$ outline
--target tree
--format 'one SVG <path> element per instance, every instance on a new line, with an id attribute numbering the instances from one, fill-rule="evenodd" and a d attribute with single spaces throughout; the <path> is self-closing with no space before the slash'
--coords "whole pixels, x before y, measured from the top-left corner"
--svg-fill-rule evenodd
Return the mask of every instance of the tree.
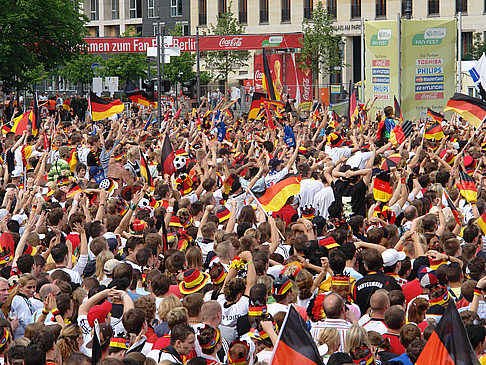
<path id="1" fill-rule="evenodd" d="M 462 58 L 462 60 L 479 60 L 484 52 L 486 52 L 486 44 L 482 41 L 482 37 L 481 33 L 478 32 L 473 34 L 473 41 L 469 51 Z"/>
<path id="2" fill-rule="evenodd" d="M 75 84 L 79 83 L 84 84 L 89 84 L 92 82 L 92 78 L 95 77 L 95 74 L 92 66 L 95 62 L 102 66 L 102 58 L 98 55 L 84 54 L 80 54 L 74 59 L 65 64 L 58 72 L 60 76 L 63 76 L 71 82 Z"/>
<path id="3" fill-rule="evenodd" d="M 170 63 L 165 65 L 164 72 L 164 76 L 172 82 L 170 83 L 180 83 L 188 81 L 191 79 L 196 77 L 196 74 L 193 69 L 196 59 L 196 55 L 192 52 L 181 52 L 180 56 L 170 58 Z M 181 24 L 176 24 L 174 29 L 171 33 L 172 36 L 183 36 L 183 31 Z"/>
<path id="4" fill-rule="evenodd" d="M 209 51 L 206 56 L 205 62 L 208 69 L 214 70 L 215 75 L 215 79 L 221 79 L 225 81 L 225 85 L 227 89 L 228 74 L 236 72 L 241 67 L 247 66 L 247 61 L 250 55 L 248 51 Z M 217 21 L 217 25 L 210 24 L 210 32 L 203 35 L 235 35 L 244 34 L 246 28 L 240 24 L 231 9 L 232 7 L 232 2 L 230 2 L 225 13 L 221 14 Z"/>
<path id="5" fill-rule="evenodd" d="M 1 5 L 0 18 L 0 78 L 3 82 L 6 89 L 21 88 L 26 86 L 33 81 L 27 72 L 35 72 L 41 68 L 46 72 L 50 72 L 71 59 L 82 50 L 83 37 L 86 33 L 84 25 L 88 20 L 80 11 L 81 0 L 66 1 L 62 0 L 31 0 L 27 1 L 9 0 L 3 0 Z"/>
<path id="6" fill-rule="evenodd" d="M 145 78 L 147 74 L 146 56 L 144 54 L 125 53 L 117 55 L 111 57 L 104 62 L 104 68 L 103 72 L 105 76 L 111 77 L 116 76 L 120 78 L 120 83 L 124 80 L 137 80 L 141 78 Z M 122 37 L 135 36 L 140 36 L 140 33 L 135 33 L 135 27 L 128 27 L 126 31 L 121 35 Z"/>
<path id="7" fill-rule="evenodd" d="M 341 40 L 341 36 L 334 35 L 333 19 L 320 0 L 313 11 L 311 20 L 306 19 L 303 24 L 303 38 L 300 56 L 298 58 L 298 66 L 302 69 L 310 69 L 312 72 L 314 84 L 318 84 L 314 81 L 319 80 L 319 74 L 327 75 L 331 73 L 336 65 L 341 65 L 341 60 L 337 43 Z"/>

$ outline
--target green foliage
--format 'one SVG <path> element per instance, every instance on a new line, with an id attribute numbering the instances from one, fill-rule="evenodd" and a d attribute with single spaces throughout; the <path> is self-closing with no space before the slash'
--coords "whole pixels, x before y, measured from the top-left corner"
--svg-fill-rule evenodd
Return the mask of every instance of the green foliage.
<path id="1" fill-rule="evenodd" d="M 195 53 L 191 52 L 181 52 L 180 56 L 176 57 L 171 57 L 170 63 L 165 65 L 164 72 L 164 77 L 168 79 L 173 83 L 180 82 L 180 83 L 188 81 L 193 78 L 196 78 L 196 74 L 193 69 L 196 61 L 196 57 Z M 177 23 L 175 27 L 171 34 L 173 36 L 182 36 L 183 32 L 182 25 Z"/>
<path id="2" fill-rule="evenodd" d="M 120 80 L 120 85 L 122 82 L 122 80 L 137 80 L 140 78 L 145 78 L 147 70 L 146 57 L 144 54 L 136 54 L 124 53 L 112 57 L 104 61 L 103 74 L 110 77 L 117 76 Z"/>
<path id="3" fill-rule="evenodd" d="M 320 0 L 312 13 L 312 20 L 305 20 L 303 24 L 303 37 L 301 54 L 298 60 L 298 64 L 301 69 L 311 69 L 313 73 L 313 77 L 318 78 L 321 73 L 325 75 L 333 72 L 334 66 L 341 64 L 338 46 L 338 42 L 341 40 L 341 36 L 334 35 L 333 21 L 332 17 L 325 8 Z"/>
<path id="4" fill-rule="evenodd" d="M 210 72 L 206 71 L 201 71 L 200 74 L 200 84 L 203 85 L 208 85 L 213 79 L 213 78 Z"/>
<path id="5" fill-rule="evenodd" d="M 36 78 L 31 76 L 42 68 L 44 72 L 50 72 L 71 59 L 81 50 L 80 46 L 84 44 L 83 37 L 86 33 L 84 25 L 88 20 L 80 11 L 81 0 L 3 0 L 1 4 L 0 17 L 0 77 L 6 88 L 26 86 Z"/>
<path id="6" fill-rule="evenodd" d="M 227 81 L 229 74 L 235 72 L 240 68 L 246 66 L 250 55 L 248 51 L 208 51 L 205 60 L 206 66 L 208 69 L 213 70 L 215 79 L 222 79 Z M 244 34 L 246 28 L 240 24 L 231 9 L 233 4 L 231 2 L 227 7 L 227 11 L 218 18 L 216 25 L 210 24 L 210 32 L 205 32 L 204 35 L 235 35 Z"/>
<path id="7" fill-rule="evenodd" d="M 95 62 L 102 66 L 102 59 L 99 55 L 81 54 L 76 57 L 76 58 L 69 62 L 58 71 L 59 75 L 64 77 L 74 84 L 78 83 L 89 84 L 92 82 L 92 78 L 96 76 L 92 67 Z"/>
<path id="8" fill-rule="evenodd" d="M 466 53 L 462 58 L 462 60 L 479 60 L 484 52 L 486 52 L 486 46 L 485 42 L 482 41 L 482 37 L 481 33 L 478 32 L 473 34 L 473 42 L 470 48 L 469 52 Z"/>

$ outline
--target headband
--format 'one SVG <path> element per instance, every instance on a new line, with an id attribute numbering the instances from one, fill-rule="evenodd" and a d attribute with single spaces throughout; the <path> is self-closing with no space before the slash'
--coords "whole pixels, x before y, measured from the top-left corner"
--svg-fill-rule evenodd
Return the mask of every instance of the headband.
<path id="1" fill-rule="evenodd" d="M 238 340 L 236 340 L 231 343 L 231 345 L 239 343 L 244 345 L 247 349 L 247 353 L 246 357 L 234 358 L 231 355 L 231 351 L 228 351 L 228 354 L 227 354 L 229 362 L 232 365 L 245 365 L 248 361 L 250 354 L 250 348 L 248 344 L 246 342 Z"/>
<path id="2" fill-rule="evenodd" d="M 209 350 L 215 347 L 217 344 L 220 338 L 220 333 L 218 329 L 214 329 L 215 331 L 213 338 L 210 342 L 204 345 L 203 345 L 199 339 L 199 343 L 202 349 Z M 209 328 L 211 327 L 207 327 L 205 328 Z"/>

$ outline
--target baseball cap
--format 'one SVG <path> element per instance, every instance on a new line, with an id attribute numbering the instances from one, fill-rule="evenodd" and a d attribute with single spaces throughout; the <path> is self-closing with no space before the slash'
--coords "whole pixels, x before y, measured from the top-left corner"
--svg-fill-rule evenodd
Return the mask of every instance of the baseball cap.
<path id="1" fill-rule="evenodd" d="M 433 271 L 430 267 L 424 266 L 420 268 L 419 272 L 419 276 L 420 284 L 423 288 L 427 288 L 430 289 L 437 285 L 438 285 L 438 280 L 434 270 Z"/>
<path id="2" fill-rule="evenodd" d="M 395 249 L 386 249 L 382 254 L 383 262 L 385 267 L 394 265 L 399 261 L 405 260 L 406 256 L 405 252 L 401 251 L 400 252 Z"/>
<path id="3" fill-rule="evenodd" d="M 104 263 L 104 273 L 108 275 L 112 275 L 113 271 L 116 266 L 120 264 L 120 261 L 119 261 L 115 259 L 110 259 Z"/>

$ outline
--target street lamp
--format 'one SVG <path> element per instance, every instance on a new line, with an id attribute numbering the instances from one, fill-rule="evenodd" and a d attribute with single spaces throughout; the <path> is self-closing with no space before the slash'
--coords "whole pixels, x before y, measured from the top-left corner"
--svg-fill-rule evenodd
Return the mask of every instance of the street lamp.
<path id="1" fill-rule="evenodd" d="M 340 39 L 338 43 L 338 47 L 340 59 L 340 63 L 339 67 L 340 71 L 340 95 L 339 99 L 341 100 L 345 99 L 344 95 L 343 84 L 343 66 L 344 54 L 345 42 Z"/>

